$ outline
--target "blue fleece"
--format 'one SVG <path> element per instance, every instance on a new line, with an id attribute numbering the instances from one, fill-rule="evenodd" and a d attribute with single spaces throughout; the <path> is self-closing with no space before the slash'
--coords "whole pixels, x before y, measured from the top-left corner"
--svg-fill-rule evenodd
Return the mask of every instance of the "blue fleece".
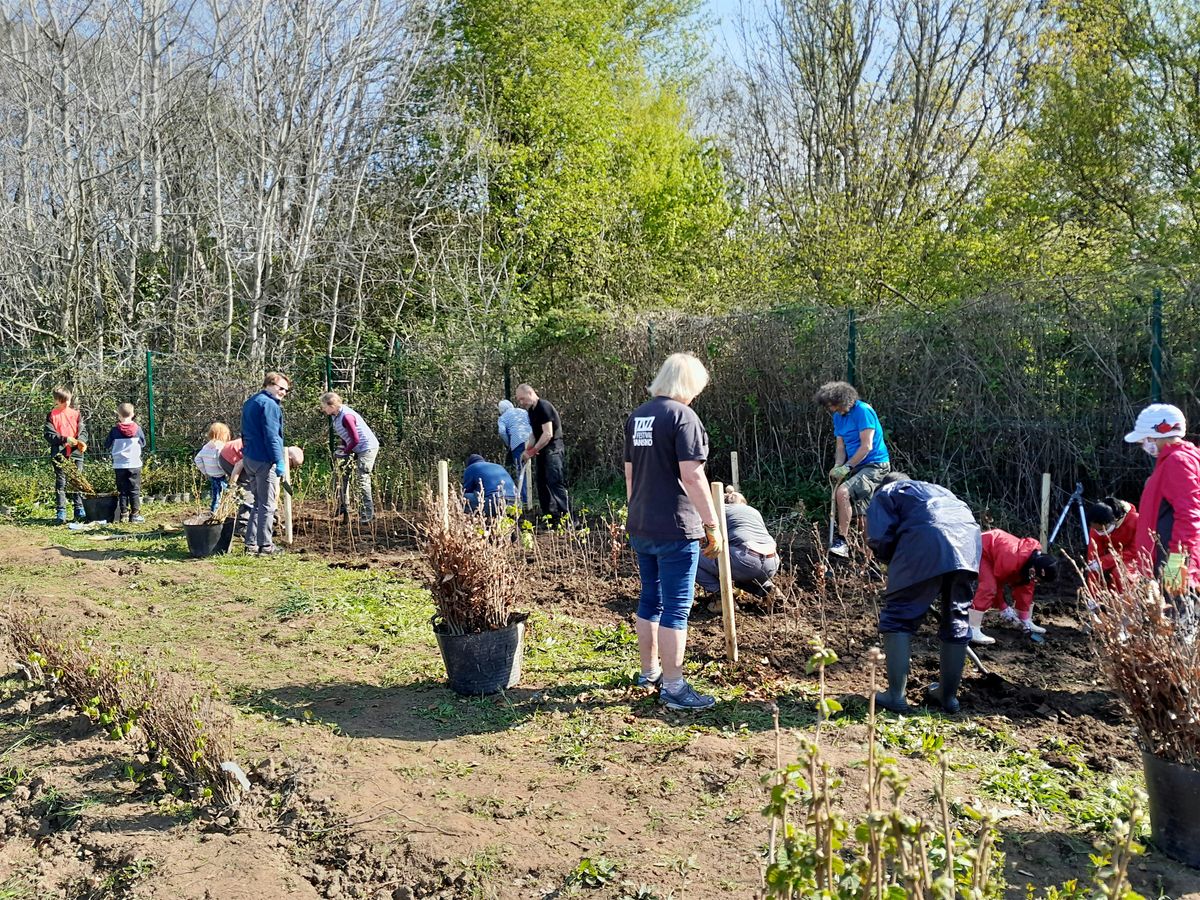
<path id="1" fill-rule="evenodd" d="M 273 462 L 282 465 L 284 459 L 283 414 L 280 402 L 264 389 L 245 401 L 242 412 L 241 429 L 244 457 L 260 462 Z"/>

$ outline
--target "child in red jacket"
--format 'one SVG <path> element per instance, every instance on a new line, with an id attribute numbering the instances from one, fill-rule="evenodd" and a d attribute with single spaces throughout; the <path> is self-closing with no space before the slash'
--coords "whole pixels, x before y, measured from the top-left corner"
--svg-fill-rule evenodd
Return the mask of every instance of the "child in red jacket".
<path id="1" fill-rule="evenodd" d="M 1109 496 L 1102 501 L 1087 505 L 1086 515 L 1089 525 L 1089 539 L 1087 556 L 1086 579 L 1089 588 L 1110 588 L 1120 591 L 1123 585 L 1123 574 L 1134 571 L 1136 557 L 1135 540 L 1139 517 L 1137 508 L 1131 503 Z"/>
<path id="2" fill-rule="evenodd" d="M 56 387 L 52 393 L 57 405 L 46 415 L 43 432 L 48 444 L 55 473 L 56 503 L 56 520 L 60 525 L 67 522 L 67 480 L 64 467 L 73 465 L 79 473 L 83 472 L 83 457 L 86 451 L 88 438 L 87 429 L 79 409 L 71 406 L 72 392 L 63 387 Z M 75 518 L 81 521 L 86 518 L 82 494 L 77 492 L 73 495 Z"/>
<path id="3" fill-rule="evenodd" d="M 1032 622 L 1032 608 L 1035 584 L 1039 581 L 1052 582 L 1057 576 L 1056 559 L 1041 550 L 1041 545 L 1036 538 L 1020 538 L 999 529 L 992 529 L 982 533 L 982 556 L 980 565 L 978 586 L 969 615 L 972 644 L 989 645 L 995 643 L 995 639 L 982 632 L 983 615 L 990 609 L 1002 610 L 1001 620 L 1010 624 L 1020 624 L 1026 634 L 1041 635 L 1046 630 Z M 1006 604 L 1003 591 L 1006 586 L 1010 588 L 1014 609 Z"/>

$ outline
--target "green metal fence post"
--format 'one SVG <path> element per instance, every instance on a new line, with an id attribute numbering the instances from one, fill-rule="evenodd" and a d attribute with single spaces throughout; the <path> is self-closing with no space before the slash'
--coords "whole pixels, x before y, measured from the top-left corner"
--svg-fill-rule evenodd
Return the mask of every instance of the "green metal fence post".
<path id="1" fill-rule="evenodd" d="M 147 396 L 147 406 L 148 448 L 150 453 L 154 453 L 156 449 L 156 432 L 152 351 L 146 350 L 145 355 L 145 372 Z"/>
<path id="2" fill-rule="evenodd" d="M 1163 336 L 1163 305 L 1161 288 L 1155 287 L 1153 293 L 1151 316 L 1151 400 L 1155 403 L 1162 402 L 1162 391 L 1163 373 L 1162 358 Z"/>
<path id="3" fill-rule="evenodd" d="M 857 335 L 856 312 L 854 308 L 849 308 L 848 313 L 848 335 L 846 369 L 846 379 L 849 384 L 855 385 L 856 379 Z"/>

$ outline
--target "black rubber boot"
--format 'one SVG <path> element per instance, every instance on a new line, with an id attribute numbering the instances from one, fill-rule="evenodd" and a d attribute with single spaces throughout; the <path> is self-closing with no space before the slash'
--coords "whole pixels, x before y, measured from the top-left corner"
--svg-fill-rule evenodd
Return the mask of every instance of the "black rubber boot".
<path id="1" fill-rule="evenodd" d="M 883 648 L 886 656 L 886 665 L 888 681 L 888 691 L 875 694 L 876 706 L 898 713 L 905 713 L 910 710 L 904 697 L 910 668 L 911 634 L 903 632 L 882 633 Z"/>
<path id="2" fill-rule="evenodd" d="M 960 685 L 966 657 L 966 645 L 942 642 L 940 646 L 940 681 L 929 686 L 926 693 L 930 701 L 941 706 L 944 712 L 955 715 L 960 709 L 957 693 Z"/>

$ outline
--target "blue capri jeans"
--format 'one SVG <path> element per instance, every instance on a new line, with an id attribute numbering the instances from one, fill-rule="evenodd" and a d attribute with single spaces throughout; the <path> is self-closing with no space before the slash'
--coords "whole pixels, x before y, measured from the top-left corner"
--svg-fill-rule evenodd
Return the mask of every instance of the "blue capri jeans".
<path id="1" fill-rule="evenodd" d="M 700 553 L 700 542 L 696 540 L 676 540 L 666 541 L 646 539 L 631 536 L 630 543 L 637 555 L 641 582 L 641 589 L 637 613 L 639 618 L 656 623 L 661 627 L 677 630 L 686 629 L 694 595 L 696 569 Z"/>

